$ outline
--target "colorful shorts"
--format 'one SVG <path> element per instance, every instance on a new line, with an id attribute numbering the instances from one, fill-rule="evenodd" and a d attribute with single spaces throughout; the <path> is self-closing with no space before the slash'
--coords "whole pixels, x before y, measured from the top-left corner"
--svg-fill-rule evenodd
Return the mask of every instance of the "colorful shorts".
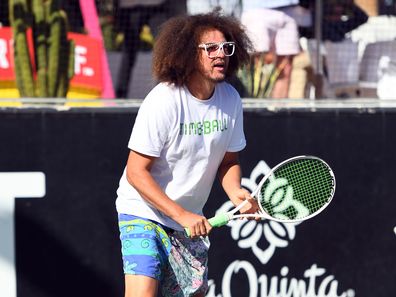
<path id="1" fill-rule="evenodd" d="M 185 235 L 185 232 L 172 230 L 156 222 L 130 215 L 119 214 L 119 222 L 120 236 L 122 247 L 122 252 L 124 271 L 125 274 L 143 275 L 159 280 L 162 293 L 164 297 L 192 296 L 197 293 L 206 292 L 208 287 L 207 280 L 207 264 L 209 243 L 206 238 L 191 239 Z"/>

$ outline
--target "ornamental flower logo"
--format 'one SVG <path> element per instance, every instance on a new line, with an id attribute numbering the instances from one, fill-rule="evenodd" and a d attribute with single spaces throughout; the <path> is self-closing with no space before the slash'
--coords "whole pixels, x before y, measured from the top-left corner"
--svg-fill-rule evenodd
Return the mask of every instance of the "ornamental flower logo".
<path id="1" fill-rule="evenodd" d="M 288 180 L 285 178 L 277 178 L 272 175 L 269 179 L 269 182 L 264 191 L 264 193 L 259 193 L 261 201 L 268 206 L 268 210 L 270 210 L 270 215 L 275 218 L 284 220 L 288 220 L 290 217 L 289 215 L 285 215 L 285 211 L 288 211 L 291 207 L 295 212 L 294 218 L 303 218 L 309 216 L 309 209 L 300 202 L 294 199 L 293 198 L 294 194 L 292 186 L 288 185 Z"/>
<path id="2" fill-rule="evenodd" d="M 239 247 L 245 249 L 251 249 L 253 253 L 262 264 L 267 264 L 274 254 L 277 248 L 284 248 L 288 246 L 289 242 L 295 238 L 296 232 L 296 226 L 300 223 L 284 223 L 268 220 L 263 220 L 258 222 L 253 220 L 232 220 L 227 224 L 231 229 L 231 235 L 234 240 L 238 242 Z M 291 188 L 287 186 L 287 182 L 282 180 L 279 182 L 275 182 L 270 193 L 264 193 L 266 199 L 277 205 L 281 205 L 278 210 L 278 215 L 281 216 L 283 205 L 292 205 L 296 201 L 292 199 L 293 192 Z M 242 185 L 251 192 L 256 188 L 258 183 L 262 177 L 270 171 L 269 167 L 265 162 L 261 160 L 252 171 L 249 178 L 242 178 Z M 229 200 L 218 209 L 217 213 L 227 212 L 235 207 Z"/>

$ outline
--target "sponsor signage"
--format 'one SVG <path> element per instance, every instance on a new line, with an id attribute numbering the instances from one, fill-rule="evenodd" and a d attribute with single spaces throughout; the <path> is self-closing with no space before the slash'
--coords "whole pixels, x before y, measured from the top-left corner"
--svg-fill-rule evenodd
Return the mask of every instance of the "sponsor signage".
<path id="1" fill-rule="evenodd" d="M 266 110 L 246 110 L 244 115 L 245 131 L 248 145 L 240 155 L 243 173 L 242 185 L 252 191 L 260 179 L 271 167 L 292 156 L 307 154 L 323 158 L 334 170 L 337 181 L 337 190 L 330 206 L 316 217 L 298 224 L 286 224 L 266 220 L 256 221 L 234 220 L 225 226 L 214 229 L 210 237 L 208 297 L 356 297 L 393 296 L 395 291 L 396 205 L 393 193 L 396 143 L 396 109 L 371 110 L 331 109 L 312 111 L 290 109 L 284 112 L 273 112 Z M 115 200 L 119 179 L 128 156 L 127 142 L 137 113 L 135 108 L 122 109 L 92 108 L 60 110 L 38 109 L 0 109 L 0 169 L 6 176 L 0 174 L 0 268 L 0 296 L 23 297 L 48 297 L 123 296 L 124 283 Z M 204 213 L 209 217 L 232 208 L 218 182 L 216 181 Z M 4 181 L 10 172 L 19 173 L 29 172 L 38 174 L 33 188 L 22 176 L 15 175 L 14 183 Z M 196 137 L 205 137 L 204 133 Z"/>
<path id="2" fill-rule="evenodd" d="M 13 33 L 11 27 L 0 27 L 0 83 L 3 81 L 15 81 L 15 67 L 14 58 L 13 37 Z M 34 50 L 32 36 L 32 31 L 28 29 L 27 34 L 27 39 L 30 56 L 31 61 L 33 61 Z M 35 67 L 33 63 L 33 68 Z"/>
<path id="3" fill-rule="evenodd" d="M 101 53 L 100 49 L 101 47 L 100 40 L 90 37 L 86 35 L 73 33 L 68 33 L 68 37 L 75 42 L 75 59 L 74 76 L 70 83 L 72 88 L 74 87 L 91 89 L 101 94 L 102 88 L 102 76 Z"/>
<path id="4" fill-rule="evenodd" d="M 355 297 L 355 289 L 348 289 L 342 292 L 342 284 L 324 268 L 315 263 L 315 257 L 311 258 L 312 263 L 298 275 L 294 270 L 294 261 L 282 263 L 277 271 L 266 271 L 266 265 L 276 258 L 279 251 L 284 250 L 294 253 L 292 241 L 299 235 L 299 225 L 305 223 L 284 223 L 266 220 L 258 222 L 251 220 L 233 220 L 228 223 L 228 229 L 219 231 L 229 235 L 229 240 L 234 241 L 236 248 L 244 250 L 237 259 L 233 259 L 231 263 L 227 263 L 219 283 L 211 279 L 209 285 L 208 297 L 217 297 L 234 296 L 233 292 L 243 278 L 245 283 L 238 296 L 251 296 L 270 297 L 274 296 L 285 297 L 323 297 L 327 296 L 338 297 Z M 253 192 L 261 178 L 269 172 L 270 168 L 264 160 L 260 160 L 251 172 L 249 177 L 242 177 L 242 186 Z M 226 212 L 235 208 L 231 202 L 227 200 L 216 212 Z M 282 199 L 282 189 L 277 197 Z M 252 257 L 253 261 L 245 260 Z M 242 293 L 244 289 L 247 293 Z"/>
<path id="5" fill-rule="evenodd" d="M 75 58 L 74 71 L 75 73 L 70 83 L 71 91 L 78 97 L 78 92 L 85 93 L 92 93 L 97 96 L 101 95 L 102 87 L 102 76 L 101 53 L 100 51 L 101 45 L 99 40 L 82 34 L 72 33 L 68 33 L 68 37 L 75 42 Z M 10 27 L 0 28 L 0 83 L 6 81 L 15 81 L 15 69 L 12 30 Z M 31 36 L 31 30 L 28 30 L 28 42 L 31 55 L 31 60 L 33 61 L 34 50 L 32 37 Z"/>
<path id="6" fill-rule="evenodd" d="M 0 80 L 2 81 L 11 80 L 15 80 L 15 74 L 13 57 L 12 34 L 11 28 L 0 28 Z"/>
<path id="7" fill-rule="evenodd" d="M 0 233 L 2 240 L 2 247 L 0 250 L 0 296 L 17 297 L 15 258 L 15 245 L 14 241 L 15 237 L 15 228 L 14 224 L 15 220 L 15 198 L 42 198 L 45 194 L 45 175 L 41 172 L 0 172 Z"/>

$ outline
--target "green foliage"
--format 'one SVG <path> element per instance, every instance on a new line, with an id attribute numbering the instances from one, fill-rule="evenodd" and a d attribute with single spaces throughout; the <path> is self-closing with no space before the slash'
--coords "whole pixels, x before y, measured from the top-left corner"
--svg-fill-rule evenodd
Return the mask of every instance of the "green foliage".
<path id="1" fill-rule="evenodd" d="M 16 79 L 18 88 L 22 97 L 66 97 L 70 81 L 74 74 L 74 68 L 71 64 L 74 60 L 74 43 L 67 39 L 68 25 L 67 15 L 60 7 L 59 0 L 9 0 L 10 13 L 10 17 L 14 38 L 14 54 L 16 69 Z M 30 27 L 32 30 L 35 53 L 33 61 L 30 60 L 27 39 L 27 31 Z M 32 65 L 35 65 L 36 73 L 34 73 Z"/>
<path id="2" fill-rule="evenodd" d="M 14 0 L 12 7 L 10 4 L 10 19 L 12 23 L 13 28 L 14 50 L 15 59 L 15 70 L 17 74 L 17 85 L 20 92 L 21 96 L 26 97 L 30 97 L 34 96 L 34 84 L 32 66 L 30 62 L 30 59 L 26 33 L 28 27 L 27 22 L 28 18 L 27 13 L 27 6 L 26 1 L 20 0 Z"/>
<path id="3" fill-rule="evenodd" d="M 275 63 L 272 61 L 266 61 L 266 54 L 259 54 L 251 57 L 250 63 L 239 69 L 237 73 L 237 77 L 243 86 L 244 90 L 244 97 L 257 98 L 270 98 L 274 85 L 282 69 L 275 67 Z"/>

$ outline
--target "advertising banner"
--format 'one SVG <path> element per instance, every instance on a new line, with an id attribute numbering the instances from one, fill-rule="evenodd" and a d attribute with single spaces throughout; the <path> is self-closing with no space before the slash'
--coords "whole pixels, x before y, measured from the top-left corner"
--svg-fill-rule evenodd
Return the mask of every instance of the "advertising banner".
<path id="1" fill-rule="evenodd" d="M 11 28 L 7 27 L 8 28 L 0 28 L 0 81 L 15 80 L 15 74 L 13 58 L 12 32 Z"/>
<path id="2" fill-rule="evenodd" d="M 75 45 L 74 54 L 74 75 L 70 83 L 68 98 L 96 98 L 100 97 L 102 90 L 102 80 L 101 43 L 98 39 L 82 34 L 72 33 L 68 33 L 68 38 L 74 41 Z M 19 98 L 19 93 L 16 86 L 15 67 L 12 30 L 12 27 L 2 27 L 0 31 L 0 98 Z M 29 28 L 27 36 L 28 43 L 32 64 L 34 61 L 34 49 L 31 29 Z"/>
<path id="3" fill-rule="evenodd" d="M 20 96 L 16 83 L 15 68 L 14 54 L 13 37 L 13 33 L 11 27 L 0 27 L 0 98 L 5 98 L 9 99 L 14 98 L 19 98 Z M 34 50 L 32 34 L 32 30 L 28 28 L 26 37 L 30 56 L 30 60 L 33 68 L 35 68 L 34 59 Z M 7 102 L 3 102 L 1 105 L 15 106 L 14 103 Z"/>
<path id="4" fill-rule="evenodd" d="M 71 92 L 77 92 L 74 90 L 82 89 L 91 90 L 92 94 L 95 94 L 95 97 L 99 97 L 102 91 L 102 76 L 101 49 L 102 45 L 100 40 L 86 35 L 74 33 L 68 33 L 68 37 L 75 42 L 75 60 L 74 75 L 70 83 L 71 85 Z M 73 97 L 69 93 L 67 97 Z"/>
<path id="5" fill-rule="evenodd" d="M 247 146 L 240 156 L 243 172 L 243 186 L 252 191 L 262 176 L 281 161 L 296 155 L 313 155 L 322 158 L 333 168 L 336 178 L 336 192 L 332 203 L 318 216 L 300 224 L 285 224 L 267 220 L 259 221 L 236 220 L 223 227 L 214 229 L 210 236 L 209 277 L 208 297 L 387 297 L 394 296 L 396 268 L 396 202 L 393 188 L 396 181 L 393 170 L 396 166 L 396 109 L 378 109 L 365 112 L 354 110 L 299 110 L 271 111 L 259 109 L 246 109 L 244 117 Z M 0 109 L 0 296 L 15 297 L 48 297 L 123 296 L 123 274 L 115 202 L 118 183 L 128 156 L 127 144 L 137 112 L 136 108 L 126 109 L 74 109 L 59 111 L 48 109 Z M 217 181 L 212 190 L 205 212 L 207 217 L 233 208 Z"/>

